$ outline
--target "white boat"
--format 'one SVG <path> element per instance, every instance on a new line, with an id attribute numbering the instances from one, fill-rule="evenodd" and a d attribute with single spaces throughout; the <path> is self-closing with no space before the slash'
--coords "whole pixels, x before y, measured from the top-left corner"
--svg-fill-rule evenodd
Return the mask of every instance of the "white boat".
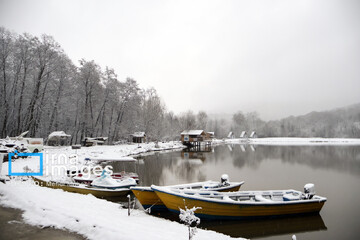
<path id="1" fill-rule="evenodd" d="M 123 172 L 119 172 L 111 174 L 111 177 L 114 179 L 119 180 L 123 180 L 129 178 L 133 178 L 138 184 L 139 180 L 138 174 L 132 172 L 128 172 L 122 171 Z M 97 178 L 99 178 L 100 177 L 92 173 L 90 175 L 86 174 L 78 174 L 78 175 L 73 177 L 73 180 L 76 182 L 85 184 L 89 184 L 94 180 Z"/>
<path id="2" fill-rule="evenodd" d="M 121 180 L 112 178 L 112 177 L 105 172 L 105 170 L 104 170 L 101 176 L 93 180 L 90 185 L 93 187 L 104 188 L 109 189 L 113 189 L 128 188 L 133 187 L 137 185 L 136 181 L 132 178 L 126 178 Z"/>

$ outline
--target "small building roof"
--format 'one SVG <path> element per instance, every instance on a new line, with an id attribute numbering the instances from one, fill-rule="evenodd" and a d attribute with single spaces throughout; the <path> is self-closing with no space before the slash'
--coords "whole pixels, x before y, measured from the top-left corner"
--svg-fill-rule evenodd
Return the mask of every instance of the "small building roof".
<path id="1" fill-rule="evenodd" d="M 48 139 L 50 139 L 56 137 L 64 138 L 66 137 L 70 137 L 72 136 L 67 134 L 63 131 L 56 131 L 52 132 L 50 135 L 49 133 Z"/>
<path id="2" fill-rule="evenodd" d="M 244 138 L 247 134 L 247 132 L 246 131 L 242 131 L 241 136 L 240 134 L 240 138 Z"/>
<path id="3" fill-rule="evenodd" d="M 211 135 L 215 135 L 215 133 L 213 132 L 207 132 Z"/>
<path id="4" fill-rule="evenodd" d="M 229 138 L 233 136 L 233 132 L 229 132 L 228 136 L 227 137 Z"/>
<path id="5" fill-rule="evenodd" d="M 146 133 L 145 135 L 145 132 L 133 132 L 135 133 L 131 134 L 131 136 L 136 137 L 145 137 Z"/>
<path id="6" fill-rule="evenodd" d="M 205 131 L 203 130 L 185 130 L 180 134 L 183 135 L 200 135 Z"/>

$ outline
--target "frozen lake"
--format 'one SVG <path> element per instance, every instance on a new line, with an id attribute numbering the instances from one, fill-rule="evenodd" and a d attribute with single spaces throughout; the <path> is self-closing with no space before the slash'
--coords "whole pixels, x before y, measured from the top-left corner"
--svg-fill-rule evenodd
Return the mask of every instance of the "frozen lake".
<path id="1" fill-rule="evenodd" d="M 142 158 L 141 164 L 112 163 L 116 170 L 137 171 L 142 185 L 166 185 L 208 180 L 218 180 L 223 173 L 229 174 L 231 181 L 246 181 L 241 190 L 295 189 L 301 191 L 306 183 L 314 183 L 317 194 L 329 198 L 319 215 L 262 220 L 242 221 L 224 221 L 202 222 L 201 227 L 209 229 L 235 237 L 241 237 L 263 239 L 291 239 L 291 234 L 296 234 L 299 239 L 357 239 L 360 234 L 359 224 L 360 220 L 360 211 L 358 207 L 358 201 L 360 197 L 360 146 L 265 146 L 259 145 L 255 146 L 234 144 L 235 145 L 220 145 L 203 152 L 173 152 L 150 155 Z"/>

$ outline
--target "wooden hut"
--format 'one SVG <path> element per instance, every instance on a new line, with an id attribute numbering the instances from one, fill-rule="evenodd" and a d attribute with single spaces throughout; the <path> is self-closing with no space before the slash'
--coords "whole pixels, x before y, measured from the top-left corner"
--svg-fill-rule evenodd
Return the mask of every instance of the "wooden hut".
<path id="1" fill-rule="evenodd" d="M 66 134 L 64 131 L 54 131 L 48 136 L 47 141 L 47 145 L 52 146 L 62 146 L 69 145 L 69 140 L 71 136 L 71 135 Z"/>
<path id="2" fill-rule="evenodd" d="M 145 132 L 135 132 L 132 134 L 130 134 L 130 142 L 137 143 L 145 143 L 146 141 L 146 136 Z"/>

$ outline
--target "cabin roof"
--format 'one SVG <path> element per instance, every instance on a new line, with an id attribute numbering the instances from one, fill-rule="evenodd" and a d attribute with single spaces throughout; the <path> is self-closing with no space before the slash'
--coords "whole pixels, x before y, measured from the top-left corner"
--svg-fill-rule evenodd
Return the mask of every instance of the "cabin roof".
<path id="1" fill-rule="evenodd" d="M 246 131 L 242 131 L 240 137 L 242 138 L 246 136 L 247 134 L 247 132 Z"/>
<path id="2" fill-rule="evenodd" d="M 50 139 L 54 137 L 70 137 L 72 136 L 67 134 L 63 131 L 55 131 L 51 133 L 48 137 L 48 139 Z"/>
<path id="3" fill-rule="evenodd" d="M 200 135 L 205 131 L 203 130 L 185 130 L 180 134 L 183 135 Z"/>
<path id="4" fill-rule="evenodd" d="M 130 134 L 134 137 L 145 137 L 146 133 L 145 135 L 145 132 L 135 132 L 132 134 Z"/>

